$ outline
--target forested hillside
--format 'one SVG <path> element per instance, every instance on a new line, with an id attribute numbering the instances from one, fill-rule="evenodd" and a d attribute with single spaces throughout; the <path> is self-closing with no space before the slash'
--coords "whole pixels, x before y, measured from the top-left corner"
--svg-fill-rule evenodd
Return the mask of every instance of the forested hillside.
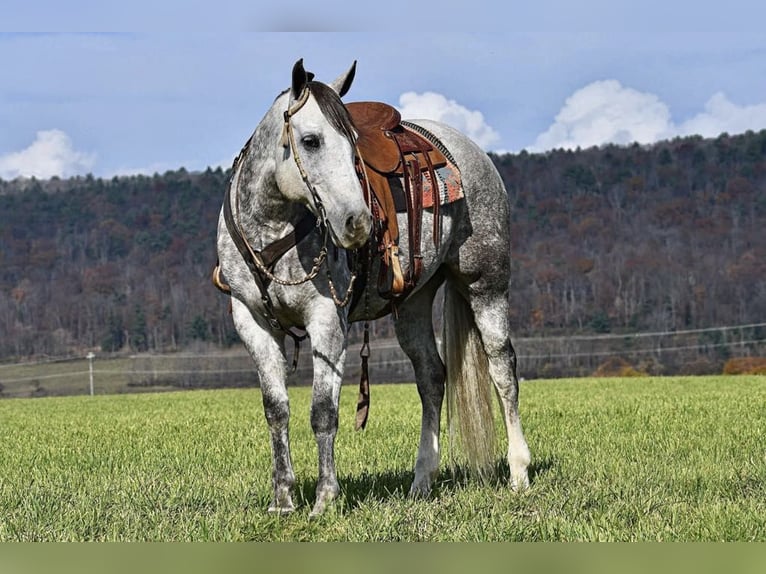
<path id="1" fill-rule="evenodd" d="M 514 207 L 512 219 L 514 272 L 513 295 L 516 301 L 513 320 L 519 333 L 592 330 L 596 332 L 649 330 L 666 331 L 766 321 L 766 131 L 734 137 L 723 135 L 713 140 L 691 137 L 646 147 L 636 145 L 626 148 L 610 146 L 579 151 L 556 151 L 546 154 L 495 157 Z"/>
<path id="2" fill-rule="evenodd" d="M 492 156 L 507 185 L 512 206 L 513 300 L 512 325 L 517 336 L 683 329 L 766 322 L 766 131 L 733 137 L 679 139 L 648 147 L 606 147 L 574 151 Z M 79 353 L 96 347 L 105 351 L 165 351 L 182 349 L 197 341 L 226 346 L 237 341 L 223 296 L 211 286 L 208 275 L 215 260 L 216 222 L 229 173 L 220 169 L 191 174 L 182 169 L 162 175 L 123 177 L 106 180 L 91 178 L 0 181 L 0 359 Z"/>
<path id="3" fill-rule="evenodd" d="M 183 170 L 150 177 L 141 176 L 117 178 L 107 181 L 90 177 L 65 180 L 5 182 L 0 193 L 0 341 L 0 356 L 59 355 L 78 349 L 98 347 L 105 351 L 129 350 L 134 351 L 182 349 L 194 339 L 226 344 L 236 338 L 221 295 L 210 285 L 209 274 L 215 259 L 215 237 L 217 220 L 227 176 L 221 169 L 192 175 Z"/>

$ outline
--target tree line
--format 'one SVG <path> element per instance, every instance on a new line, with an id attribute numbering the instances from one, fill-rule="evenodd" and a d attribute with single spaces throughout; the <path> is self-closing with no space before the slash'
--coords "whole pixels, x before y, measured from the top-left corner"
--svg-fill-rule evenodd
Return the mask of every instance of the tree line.
<path id="1" fill-rule="evenodd" d="M 540 154 L 490 154 L 506 185 L 512 207 L 512 328 L 517 337 L 680 330 L 766 321 L 766 130 L 733 136 L 679 138 L 649 146 L 606 146 L 574 151 L 556 150 Z M 230 171 L 217 168 L 194 174 L 183 169 L 147 176 L 0 181 L 0 359 L 9 360 L 36 356 L 80 354 L 92 348 L 107 352 L 175 351 L 201 345 L 224 347 L 238 343 L 225 298 L 212 287 L 208 276 L 214 263 L 217 219 Z M 377 335 L 391 336 L 391 322 L 383 319 L 374 326 Z"/>

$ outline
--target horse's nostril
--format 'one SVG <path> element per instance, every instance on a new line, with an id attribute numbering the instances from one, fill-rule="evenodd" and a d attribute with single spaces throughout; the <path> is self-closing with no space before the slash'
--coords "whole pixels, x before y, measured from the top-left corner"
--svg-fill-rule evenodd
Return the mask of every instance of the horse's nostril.
<path id="1" fill-rule="evenodd" d="M 364 230 L 368 228 L 371 224 L 371 218 L 370 214 L 366 213 L 362 213 L 357 216 L 349 216 L 346 221 L 346 228 L 347 232 L 355 234 Z"/>

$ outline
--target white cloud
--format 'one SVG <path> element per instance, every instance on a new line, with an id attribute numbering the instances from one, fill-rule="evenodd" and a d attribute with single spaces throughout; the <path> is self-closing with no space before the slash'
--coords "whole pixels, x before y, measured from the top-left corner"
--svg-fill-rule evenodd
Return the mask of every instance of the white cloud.
<path id="1" fill-rule="evenodd" d="M 45 179 L 55 176 L 65 177 L 88 172 L 95 163 L 95 155 L 75 150 L 71 140 L 65 132 L 57 129 L 37 131 L 35 141 L 28 147 L 18 152 L 10 153 L 0 157 L 0 178 L 9 180 L 21 176 Z"/>
<path id="2" fill-rule="evenodd" d="M 670 121 L 670 113 L 668 107 L 655 95 L 624 87 L 616 79 L 594 82 L 579 90 L 567 99 L 552 125 L 544 132 L 538 136 L 530 151 L 539 151 L 556 148 L 575 148 L 579 146 L 583 148 L 606 143 L 628 144 L 636 141 L 640 143 L 650 143 L 668 136 Z"/>
<path id="3" fill-rule="evenodd" d="M 766 103 L 749 106 L 739 106 L 733 103 L 722 93 L 717 93 L 708 100 L 704 111 L 678 125 L 673 122 L 669 108 L 657 95 L 622 86 L 616 79 L 594 82 L 578 90 L 567 99 L 551 126 L 537 137 L 533 145 L 528 147 L 528 151 L 541 151 L 558 148 L 573 149 L 577 147 L 585 148 L 610 143 L 625 145 L 635 142 L 645 144 L 684 135 L 700 135 L 704 137 L 715 137 L 724 131 L 732 134 L 741 133 L 749 129 L 756 130 L 766 128 Z"/>
<path id="4" fill-rule="evenodd" d="M 453 100 L 448 99 L 441 94 L 433 92 L 425 92 L 421 94 L 413 92 L 405 92 L 399 98 L 399 110 L 404 119 L 429 119 L 443 122 L 459 130 L 468 136 L 484 149 L 488 149 L 496 142 L 500 140 L 499 134 L 485 122 L 482 112 L 470 110 Z"/>
<path id="5" fill-rule="evenodd" d="M 756 131 L 766 127 L 766 103 L 747 106 L 739 106 L 733 103 L 722 93 L 718 92 L 709 99 L 705 106 L 705 110 L 689 120 L 681 124 L 677 130 L 679 135 L 689 135 L 696 134 L 705 137 L 716 137 L 724 132 L 731 134 L 742 133 L 748 130 Z"/>

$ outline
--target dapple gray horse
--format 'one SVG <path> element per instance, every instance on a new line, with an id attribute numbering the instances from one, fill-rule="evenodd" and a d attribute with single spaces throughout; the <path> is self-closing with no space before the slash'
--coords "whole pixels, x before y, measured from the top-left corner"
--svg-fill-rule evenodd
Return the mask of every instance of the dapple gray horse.
<path id="1" fill-rule="evenodd" d="M 349 310 L 352 276 L 346 257 L 327 256 L 328 238 L 340 252 L 361 248 L 370 239 L 371 217 L 355 167 L 355 129 L 341 98 L 349 90 L 357 64 L 328 85 L 313 80 L 300 59 L 293 68 L 291 87 L 278 96 L 237 158 L 218 226 L 217 246 L 221 271 L 230 288 L 233 322 L 256 365 L 271 442 L 273 461 L 273 497 L 268 511 L 287 512 L 294 510 L 291 492 L 295 481 L 288 438 L 290 412 L 286 382 L 289 366 L 285 342 L 290 329 L 304 328 L 311 342 L 314 372 L 310 421 L 317 442 L 319 467 L 313 516 L 320 513 L 340 494 L 333 455 L 349 324 L 385 315 L 388 302 L 379 296 L 374 281 L 368 282 L 364 302 Z M 434 121 L 414 121 L 436 136 L 450 152 L 461 172 L 465 199 L 441 206 L 440 245 L 434 247 L 431 209 L 423 212 L 423 271 L 416 289 L 396 307 L 395 326 L 398 341 L 412 363 L 422 407 L 421 431 L 410 496 L 428 496 L 438 472 L 440 459 L 440 418 L 446 387 L 449 418 L 458 420 L 456 433 L 469 462 L 481 474 L 496 468 L 491 407 L 492 393 L 498 396 L 507 433 L 511 489 L 527 488 L 530 456 L 519 419 L 516 359 L 509 333 L 509 201 L 500 177 L 486 153 L 455 129 Z M 309 211 L 319 223 L 267 269 L 260 259 L 259 251 L 297 229 Z M 439 352 L 432 326 L 432 304 L 439 286 L 445 285 L 443 359 Z M 240 234 L 255 259 L 248 264 L 231 235 Z M 408 261 L 407 236 L 402 234 L 400 246 L 401 261 Z M 224 220 L 228 208 L 236 230 Z"/>

